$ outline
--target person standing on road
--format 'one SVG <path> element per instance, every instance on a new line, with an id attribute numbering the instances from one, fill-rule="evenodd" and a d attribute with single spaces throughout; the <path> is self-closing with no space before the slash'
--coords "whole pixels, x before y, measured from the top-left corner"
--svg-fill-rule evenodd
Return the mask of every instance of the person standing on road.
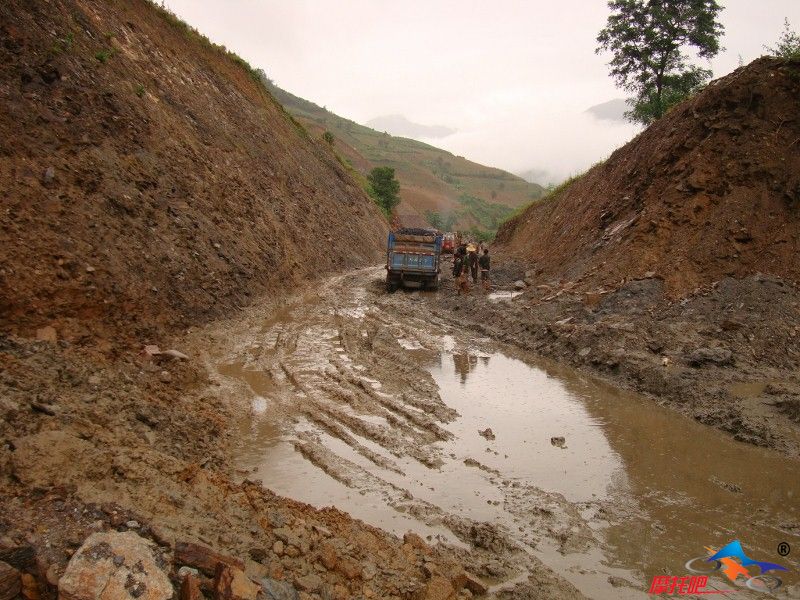
<path id="1" fill-rule="evenodd" d="M 467 263 L 469 268 L 469 272 L 472 277 L 473 283 L 477 285 L 478 277 L 478 256 L 476 251 L 476 247 L 474 244 L 470 244 L 467 248 Z"/>
<path id="2" fill-rule="evenodd" d="M 483 288 L 488 291 L 491 287 L 489 274 L 490 268 L 490 262 L 489 249 L 485 248 L 482 254 L 479 259 L 479 264 L 481 273 L 481 277 Z"/>
<path id="3" fill-rule="evenodd" d="M 452 272 L 454 279 L 459 278 L 463 269 L 463 256 L 461 252 L 461 248 L 459 246 L 456 250 L 453 256 L 453 268 Z"/>

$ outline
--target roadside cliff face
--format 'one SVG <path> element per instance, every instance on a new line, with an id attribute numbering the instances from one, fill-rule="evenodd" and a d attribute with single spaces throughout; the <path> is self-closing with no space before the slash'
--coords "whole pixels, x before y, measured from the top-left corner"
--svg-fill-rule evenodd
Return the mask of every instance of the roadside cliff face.
<path id="1" fill-rule="evenodd" d="M 2 200 L 0 259 L 0 331 L 29 337 L 46 327 L 45 337 L 108 346 L 129 335 L 145 340 L 156 331 L 171 332 L 219 316 L 277 288 L 283 289 L 325 272 L 378 262 L 388 226 L 380 213 L 327 148 L 307 135 L 253 77 L 248 66 L 145 0 L 126 2 L 61 0 L 52 2 L 12 0 L 0 6 L 0 193 Z"/>
<path id="2" fill-rule="evenodd" d="M 764 57 L 711 84 L 697 96 L 679 106 L 554 197 L 537 203 L 502 227 L 496 239 L 510 255 L 532 264 L 537 279 L 578 281 L 582 288 L 613 286 L 649 273 L 664 280 L 669 296 L 678 297 L 728 276 L 737 278 L 762 273 L 800 281 L 800 175 L 800 62 Z"/>

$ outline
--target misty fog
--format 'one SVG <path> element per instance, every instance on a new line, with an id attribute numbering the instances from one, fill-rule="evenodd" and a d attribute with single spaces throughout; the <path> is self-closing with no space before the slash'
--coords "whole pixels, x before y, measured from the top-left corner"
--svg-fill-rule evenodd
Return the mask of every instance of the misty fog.
<path id="1" fill-rule="evenodd" d="M 595 118 L 585 112 L 589 107 L 624 96 L 608 76 L 607 56 L 595 55 L 595 38 L 609 14 L 605 1 L 565 0 L 557 3 L 501 0 L 493 3 L 470 1 L 456 2 L 442 1 L 396 3 L 383 0 L 358 0 L 341 3 L 320 0 L 291 2 L 239 0 L 167 0 L 166 5 L 215 41 L 224 44 L 267 72 L 280 87 L 362 124 L 391 114 L 430 127 L 456 129 L 453 135 L 422 140 L 468 158 L 517 173 L 534 169 L 553 182 L 586 169 L 635 135 L 638 127 Z M 786 17 L 800 27 L 800 3 L 795 0 L 730 0 L 720 17 L 726 29 L 722 44 L 727 49 L 711 62 L 715 78 L 733 71 L 741 60 L 748 62 L 764 53 L 763 45 L 776 41 Z"/>

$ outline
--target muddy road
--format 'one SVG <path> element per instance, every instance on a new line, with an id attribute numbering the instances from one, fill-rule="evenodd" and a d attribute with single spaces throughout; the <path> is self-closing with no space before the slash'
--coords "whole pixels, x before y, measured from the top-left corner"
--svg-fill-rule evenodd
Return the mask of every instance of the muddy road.
<path id="1" fill-rule="evenodd" d="M 336 277 L 272 310 L 251 311 L 244 319 L 219 324 L 205 334 L 213 342 L 205 360 L 224 393 L 243 401 L 234 461 L 237 477 L 259 480 L 274 492 L 320 507 L 333 505 L 368 523 L 399 535 L 412 530 L 428 540 L 481 555 L 481 575 L 498 595 L 547 568 L 593 598 L 643 598 L 654 575 L 686 575 L 685 563 L 712 547 L 740 538 L 751 556 L 787 565 L 778 594 L 798 598 L 800 542 L 800 483 L 796 462 L 767 449 L 750 446 L 636 395 L 477 334 L 457 321 L 434 316 L 426 293 L 384 293 L 378 269 L 367 269 Z M 710 577 L 708 589 L 740 589 L 721 577 Z M 776 554 L 781 541 L 796 549 L 784 558 Z"/>

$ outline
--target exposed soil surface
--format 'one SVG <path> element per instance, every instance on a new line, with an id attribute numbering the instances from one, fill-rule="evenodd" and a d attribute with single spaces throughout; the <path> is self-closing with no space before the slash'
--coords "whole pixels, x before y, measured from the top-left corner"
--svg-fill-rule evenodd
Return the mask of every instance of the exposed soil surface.
<path id="1" fill-rule="evenodd" d="M 609 286 L 615 288 L 650 271 L 663 280 L 668 295 L 678 297 L 728 277 L 746 277 L 760 272 L 798 282 L 800 274 L 800 160 L 800 61 L 762 58 L 714 82 L 695 97 L 679 105 L 556 196 L 535 204 L 501 228 L 496 239 L 511 255 L 529 263 L 539 281 L 562 280 L 574 282 L 582 292 Z"/>
<path id="2" fill-rule="evenodd" d="M 4 1 L 0 11 L 0 194 L 2 201 L 0 260 L 0 330 L 29 337 L 39 328 L 53 327 L 59 340 L 109 349 L 133 338 L 142 343 L 241 307 L 273 286 L 285 287 L 332 270 L 377 262 L 388 227 L 378 210 L 323 143 L 310 138 L 253 78 L 249 71 L 147 2 L 62 1 L 52 2 Z"/>
<path id="3" fill-rule="evenodd" d="M 197 542 L 239 560 L 249 578 L 267 579 L 301 600 L 368 598 L 394 599 L 643 597 L 654 574 L 684 575 L 685 561 L 738 535 L 755 555 L 790 567 L 778 596 L 797 597 L 797 555 L 774 556 L 780 541 L 800 548 L 797 461 L 800 451 L 798 244 L 800 78 L 797 62 L 763 59 L 737 71 L 677 109 L 558 196 L 529 209 L 504 229 L 494 292 L 458 295 L 449 281 L 438 294 L 385 293 L 379 268 L 351 269 L 379 262 L 388 225 L 328 147 L 308 136 L 255 80 L 249 68 L 147 2 L 63 1 L 4 3 L 0 10 L 0 176 L 3 204 L 0 257 L 0 556 L 15 560 L 28 598 L 54 598 L 68 560 L 92 532 L 133 531 L 155 543 L 176 587 L 179 542 Z"/>
<path id="4" fill-rule="evenodd" d="M 610 294 L 592 311 L 563 291 L 556 300 L 533 303 L 531 291 L 500 301 L 478 291 L 459 297 L 448 283 L 440 293 L 385 293 L 379 269 L 367 269 L 321 282 L 296 295 L 250 309 L 237 317 L 194 330 L 176 343 L 188 360 L 166 354 L 150 356 L 133 351 L 112 365 L 89 362 L 79 349 L 5 336 L 2 348 L 2 546 L 29 544 L 36 547 L 42 591 L 50 593 L 70 554 L 91 531 L 132 528 L 171 550 L 178 541 L 200 542 L 244 561 L 248 575 L 284 581 L 302 591 L 310 579 L 320 585 L 301 598 L 432 598 L 441 585 L 455 598 L 462 568 L 497 598 L 643 597 L 652 575 L 676 571 L 706 544 L 741 535 L 755 554 L 772 557 L 779 541 L 796 542 L 799 531 L 797 461 L 774 451 L 796 454 L 797 427 L 781 403 L 791 403 L 797 382 L 776 363 L 773 382 L 747 386 L 731 375 L 728 354 L 700 353 L 691 367 L 679 352 L 662 351 L 676 361 L 664 367 L 659 354 L 637 348 L 657 332 L 667 349 L 712 335 L 696 331 L 653 291 Z M 666 371 L 657 397 L 723 430 L 718 432 L 639 396 L 622 394 L 605 384 L 516 349 L 526 346 L 633 388 L 645 373 Z M 652 302 L 672 316 L 640 334 L 626 323 L 646 312 Z M 780 283 L 756 280 L 731 284 L 779 297 Z M 704 400 L 704 393 L 714 384 L 741 396 L 742 402 Z M 756 368 L 730 339 L 727 347 L 743 367 Z M 549 312 L 574 314 L 575 327 L 554 323 Z M 787 574 L 782 595 L 792 597 L 796 581 Z M 725 286 L 686 304 L 708 302 Z M 767 449 L 733 440 L 725 430 L 746 441 L 773 447 Z M 337 509 L 319 510 L 283 496 Z M 598 343 L 592 327 L 608 330 Z M 678 390 L 688 393 L 689 402 L 678 403 Z M 752 409 L 731 421 L 731 411 Z M 732 408 L 717 417 L 716 405 Z M 792 556 L 782 561 L 797 571 Z"/>

